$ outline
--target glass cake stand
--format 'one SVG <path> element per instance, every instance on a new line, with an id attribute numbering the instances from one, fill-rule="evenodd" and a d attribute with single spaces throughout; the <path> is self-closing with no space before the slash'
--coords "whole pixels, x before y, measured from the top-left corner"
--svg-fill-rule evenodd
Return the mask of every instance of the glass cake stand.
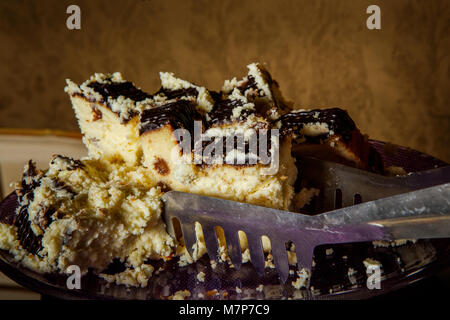
<path id="1" fill-rule="evenodd" d="M 407 243 L 399 246 L 377 247 L 370 242 L 320 246 L 315 249 L 314 254 L 315 265 L 312 270 L 311 288 L 296 289 L 291 283 L 297 279 L 294 271 L 285 284 L 280 284 L 275 269 L 266 268 L 265 274 L 260 278 L 250 263 L 244 264 L 239 271 L 231 268 L 225 263 L 219 263 L 213 269 L 207 255 L 195 263 L 181 268 L 175 259 L 166 262 L 150 261 L 156 271 L 145 288 L 129 287 L 108 283 L 91 272 L 81 278 L 81 289 L 68 290 L 66 283 L 68 276 L 59 274 L 40 274 L 32 271 L 15 262 L 12 256 L 7 252 L 0 250 L 0 271 L 21 285 L 46 296 L 63 299 L 169 299 L 179 290 L 188 290 L 190 294 L 187 299 L 225 300 L 230 299 L 364 299 L 385 294 L 432 275 L 450 266 L 450 239 L 430 239 Z M 444 166 L 448 163 L 414 150 L 377 141 L 370 141 L 372 146 L 380 153 L 386 166 L 400 166 L 408 172 L 414 172 Z M 380 289 L 368 289 L 366 270 L 363 262 L 367 257 L 379 261 L 382 265 Z M 16 194 L 11 194 L 0 204 L 0 218 L 11 215 L 17 204 Z M 198 281 L 197 276 L 202 271 L 205 275 L 205 281 Z"/>

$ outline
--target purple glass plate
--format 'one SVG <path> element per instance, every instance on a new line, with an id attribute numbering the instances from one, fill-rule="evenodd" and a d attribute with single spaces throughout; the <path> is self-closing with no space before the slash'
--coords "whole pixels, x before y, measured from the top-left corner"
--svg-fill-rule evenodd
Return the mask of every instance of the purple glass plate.
<path id="1" fill-rule="evenodd" d="M 283 286 L 279 283 L 277 274 L 274 269 L 266 268 L 265 276 L 259 277 L 250 263 L 244 264 L 239 271 L 229 267 L 227 263 L 219 263 L 213 269 L 207 256 L 193 264 L 183 267 L 179 267 L 176 258 L 164 263 L 158 260 L 150 262 L 158 272 L 154 274 L 146 288 L 129 287 L 108 283 L 91 272 L 81 279 L 81 289 L 68 290 L 66 284 L 67 276 L 59 274 L 39 274 L 28 269 L 15 262 L 10 254 L 0 250 L 0 270 L 9 277 L 23 286 L 45 295 L 57 298 L 72 299 L 169 299 L 179 290 L 189 290 L 190 294 L 189 299 L 293 299 L 363 299 L 388 293 L 431 275 L 450 265 L 450 239 L 435 239 L 431 240 L 421 240 L 394 247 L 375 247 L 371 242 L 331 245 L 317 247 L 314 253 L 315 265 L 312 270 L 311 285 L 309 289 L 296 289 L 291 283 L 296 280 L 295 270 Z M 371 146 L 380 153 L 386 166 L 401 166 L 409 173 L 447 165 L 445 162 L 414 150 L 377 141 L 371 141 Z M 380 289 L 368 289 L 366 269 L 362 261 L 368 257 L 379 261 L 382 265 Z M 2 201 L 0 209 L 0 221 L 9 219 L 16 206 L 16 196 L 12 194 Z M 197 274 L 204 272 L 204 281 L 198 281 Z"/>

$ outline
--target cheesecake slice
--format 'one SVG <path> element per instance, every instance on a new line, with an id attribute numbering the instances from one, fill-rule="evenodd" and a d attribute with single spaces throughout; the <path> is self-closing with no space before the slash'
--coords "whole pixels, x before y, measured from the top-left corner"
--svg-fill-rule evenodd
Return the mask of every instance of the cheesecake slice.
<path id="1" fill-rule="evenodd" d="M 158 92 L 154 94 L 155 100 L 160 101 L 175 100 L 186 100 L 190 101 L 195 105 L 195 109 L 202 115 L 211 111 L 213 107 L 214 103 L 213 93 L 204 87 L 198 86 L 180 78 L 175 77 L 173 73 L 167 72 L 160 72 L 161 88 Z"/>
<path id="2" fill-rule="evenodd" d="M 278 83 L 272 77 L 264 65 L 257 63 L 252 63 L 247 66 L 248 70 L 248 74 L 246 76 L 239 80 L 235 77 L 233 79 L 225 81 L 222 89 L 223 95 L 230 95 L 237 88 L 249 101 L 254 103 L 260 111 L 268 117 L 273 120 L 292 109 L 292 102 L 287 101 L 282 95 Z"/>
<path id="3" fill-rule="evenodd" d="M 192 187 L 192 192 L 212 196 L 286 210 L 290 210 L 293 193 L 293 185 L 296 179 L 297 171 L 294 159 L 291 155 L 291 139 L 288 134 L 280 138 L 278 130 L 273 127 L 273 123 L 270 117 L 273 113 L 266 113 L 261 111 L 272 110 L 276 113 L 281 111 L 270 101 L 261 101 L 257 104 L 238 89 L 236 87 L 230 94 L 217 101 L 213 109 L 208 115 L 207 125 L 204 133 L 203 150 L 203 161 L 201 173 Z M 218 158 L 214 152 L 220 151 L 209 148 L 217 141 L 221 141 L 223 147 L 222 152 Z"/>
<path id="4" fill-rule="evenodd" d="M 367 136 L 362 134 L 346 111 L 339 108 L 330 108 L 328 109 L 296 110 L 283 115 L 277 122 L 283 134 L 290 134 L 293 138 L 293 146 L 292 151 L 294 155 L 299 155 L 310 156 L 329 161 L 337 162 L 367 170 L 370 168 L 369 156 L 370 152 L 370 147 Z"/>
<path id="5" fill-rule="evenodd" d="M 152 107 L 152 96 L 139 89 L 131 82 L 124 80 L 121 74 L 117 72 L 113 74 L 105 74 L 97 73 L 79 86 L 70 80 L 66 80 L 67 84 L 65 91 L 69 94 L 83 137 L 83 142 L 88 150 L 89 157 L 95 159 L 106 159 L 123 162 L 128 166 L 133 166 L 139 164 L 142 152 L 139 146 L 139 116 L 141 111 Z"/>
<path id="6" fill-rule="evenodd" d="M 194 103 L 188 99 L 180 99 L 173 101 L 173 100 L 160 106 L 143 111 L 140 120 L 140 144 L 143 151 L 143 166 L 148 170 L 148 174 L 152 176 L 168 190 L 172 189 L 180 191 L 187 191 L 198 170 L 197 166 L 193 162 L 193 155 L 194 121 L 198 122 L 201 131 L 203 121 L 201 115 L 196 111 Z"/>
<path id="7" fill-rule="evenodd" d="M 230 92 L 224 92 L 214 95 L 214 106 L 210 107 L 200 106 L 202 100 L 190 98 L 194 89 L 201 92 L 197 87 L 175 78 L 170 74 L 161 74 L 162 88 L 157 95 L 168 99 L 153 99 L 160 101 L 159 106 L 142 111 L 140 121 L 140 142 L 143 154 L 143 164 L 151 173 L 155 177 L 170 189 L 189 192 L 288 210 L 293 196 L 293 187 L 297 174 L 294 160 L 291 155 L 291 139 L 287 133 L 280 139 L 278 129 L 274 128 L 272 116 L 284 113 L 275 102 L 271 87 L 274 83 L 266 70 L 258 69 L 256 64 L 249 69 L 257 79 L 247 89 L 242 88 L 248 84 L 248 79 L 236 82 L 237 86 Z M 271 135 L 275 130 L 277 134 Z M 177 95 L 172 95 L 175 90 Z"/>

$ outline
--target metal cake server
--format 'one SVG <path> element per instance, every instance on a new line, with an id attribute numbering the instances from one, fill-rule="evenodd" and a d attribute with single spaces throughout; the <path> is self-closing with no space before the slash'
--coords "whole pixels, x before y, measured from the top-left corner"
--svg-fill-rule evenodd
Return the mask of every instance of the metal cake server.
<path id="1" fill-rule="evenodd" d="M 264 274 L 265 262 L 261 239 L 264 234 L 270 239 L 275 266 L 282 283 L 289 277 L 289 266 L 286 250 L 286 242 L 292 242 L 295 246 L 299 270 L 305 268 L 311 270 L 314 249 L 317 245 L 383 240 L 441 238 L 450 237 L 450 166 L 417 173 L 402 177 L 385 177 L 334 163 L 312 159 L 298 159 L 301 175 L 320 188 L 323 195 L 322 207 L 330 211 L 313 216 L 268 208 L 226 200 L 174 191 L 167 192 L 162 198 L 165 205 L 164 216 L 170 234 L 175 237 L 174 218 L 179 220 L 187 250 L 192 256 L 192 248 L 196 240 L 194 222 L 201 223 L 209 257 L 216 261 L 218 256 L 218 244 L 215 227 L 220 226 L 224 230 L 229 256 L 236 269 L 240 268 L 242 261 L 238 232 L 240 230 L 246 234 L 252 264 L 259 275 Z M 333 209 L 337 203 L 336 189 L 341 189 L 343 209 Z M 364 203 L 354 204 L 356 198 Z M 302 170 L 303 165 L 308 169 Z"/>

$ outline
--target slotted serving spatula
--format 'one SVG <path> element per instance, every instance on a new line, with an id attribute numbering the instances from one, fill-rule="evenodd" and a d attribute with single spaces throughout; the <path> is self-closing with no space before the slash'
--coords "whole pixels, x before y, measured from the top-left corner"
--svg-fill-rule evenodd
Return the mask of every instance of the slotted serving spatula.
<path id="1" fill-rule="evenodd" d="M 218 256 L 218 243 L 216 235 L 216 226 L 220 226 L 224 230 L 229 257 L 237 270 L 241 267 L 242 259 L 238 230 L 244 231 L 246 235 L 252 264 L 259 275 L 264 273 L 265 261 L 261 238 L 265 234 L 270 240 L 275 267 L 283 284 L 289 276 L 289 266 L 286 250 L 286 242 L 291 241 L 295 246 L 299 270 L 303 268 L 311 269 L 314 248 L 319 245 L 381 240 L 440 238 L 450 237 L 450 177 L 450 166 L 399 177 L 387 177 L 370 173 L 342 165 L 310 158 L 300 158 L 299 163 L 300 175 L 322 190 L 321 205 L 327 212 L 313 216 L 268 208 L 237 202 L 175 191 L 167 192 L 162 198 L 165 205 L 164 216 L 169 233 L 175 237 L 173 219 L 177 218 L 180 222 L 184 240 L 188 251 L 192 255 L 192 248 L 196 241 L 194 222 L 201 223 L 209 257 L 216 261 Z M 344 208 L 333 210 L 337 201 L 337 188 L 342 196 L 341 203 Z M 355 194 L 359 194 L 358 199 L 366 202 L 354 205 Z"/>

